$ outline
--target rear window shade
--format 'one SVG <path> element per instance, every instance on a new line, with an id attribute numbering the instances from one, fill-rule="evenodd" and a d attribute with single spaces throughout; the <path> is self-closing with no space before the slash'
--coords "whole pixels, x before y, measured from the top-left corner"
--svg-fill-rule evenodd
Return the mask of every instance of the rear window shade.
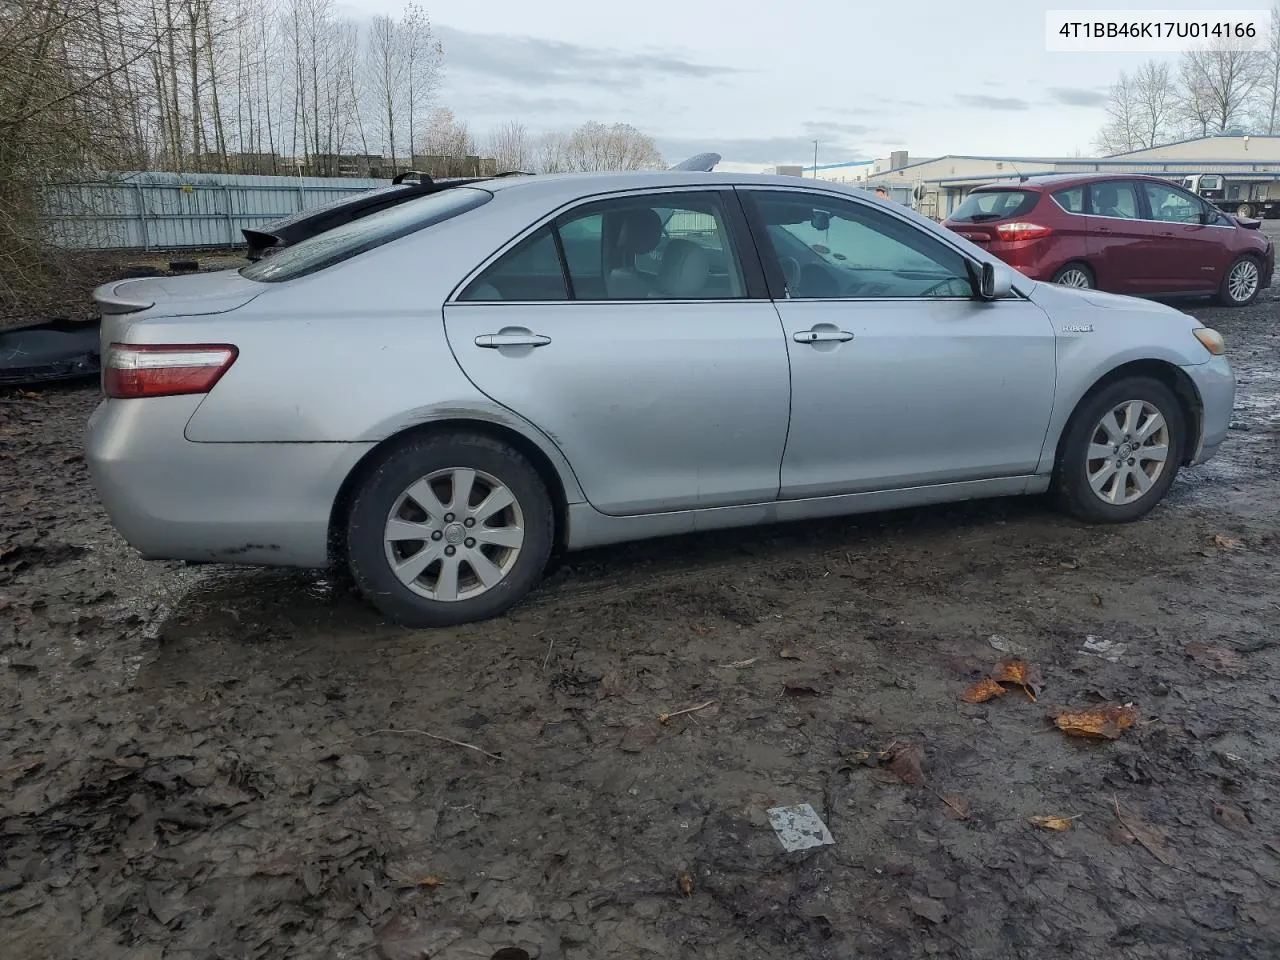
<path id="1" fill-rule="evenodd" d="M 1012 219 L 1028 213 L 1035 206 L 1040 195 L 1037 191 L 1017 190 L 989 190 L 970 193 L 961 205 L 947 218 L 954 222 L 979 222 Z"/>
<path id="2" fill-rule="evenodd" d="M 324 269 L 385 244 L 457 216 L 482 205 L 493 197 L 488 191 L 459 186 L 403 203 L 341 225 L 301 241 L 242 269 L 240 274 L 250 280 L 269 282 L 284 282 Z"/>

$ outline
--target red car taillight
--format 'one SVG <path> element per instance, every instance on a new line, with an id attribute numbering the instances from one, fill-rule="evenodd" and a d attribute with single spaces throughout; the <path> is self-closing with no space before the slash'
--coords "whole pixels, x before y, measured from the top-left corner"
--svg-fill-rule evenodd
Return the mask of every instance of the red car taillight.
<path id="1" fill-rule="evenodd" d="M 1028 222 L 1014 222 L 998 225 L 996 228 L 997 232 L 1002 240 L 1009 241 L 1030 240 L 1046 236 L 1052 232 L 1050 228 Z"/>
<path id="2" fill-rule="evenodd" d="M 145 345 L 111 343 L 104 359 L 103 390 L 108 397 L 119 399 L 153 397 L 207 393 L 238 358 L 238 351 L 235 346 L 223 344 Z"/>

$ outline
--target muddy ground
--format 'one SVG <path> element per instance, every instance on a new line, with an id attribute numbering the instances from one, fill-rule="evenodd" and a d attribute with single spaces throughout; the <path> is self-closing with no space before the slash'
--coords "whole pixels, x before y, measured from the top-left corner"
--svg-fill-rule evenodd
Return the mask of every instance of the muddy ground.
<path id="1" fill-rule="evenodd" d="M 1249 310 L 1192 309 L 1227 335 L 1241 385 L 1236 425 L 1218 460 L 1182 475 L 1167 502 L 1143 523 L 1087 529 L 1032 501 L 1003 501 L 642 544 L 576 556 L 511 617 L 463 629 L 413 632 L 386 626 L 366 607 L 312 574 L 140 563 L 107 525 L 78 452 L 83 423 L 97 400 L 95 387 L 0 395 L 0 954 L 7 958 L 605 958 L 1273 958 L 1280 954 L 1280 592 L 1276 585 L 1280 404 L 1280 302 L 1270 295 Z M 1055 710 L 1133 702 L 1140 721 L 1113 741 L 1069 738 L 1047 719 Z M 809 802 L 830 827 L 835 845 L 786 854 L 768 825 L 766 809 Z M 1012 650 L 1040 671 L 1038 703 L 1018 690 L 976 706 L 957 697 Z M 1031 825 L 1042 814 L 1073 818 L 1063 833 Z M 658 716 L 714 702 L 661 724 Z M 1113 659 L 1084 651 L 1088 636 Z"/>

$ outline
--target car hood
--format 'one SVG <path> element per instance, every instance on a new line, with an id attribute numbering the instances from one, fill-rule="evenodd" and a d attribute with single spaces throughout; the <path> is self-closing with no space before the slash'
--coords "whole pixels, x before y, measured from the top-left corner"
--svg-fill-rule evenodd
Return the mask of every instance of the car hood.
<path id="1" fill-rule="evenodd" d="M 1052 314 L 1054 309 L 1078 310 L 1084 308 L 1123 311 L 1129 313 L 1158 314 L 1190 320 L 1188 315 L 1170 306 L 1155 301 L 1122 295 L 1106 293 L 1098 290 L 1074 288 L 1048 283 L 1039 282 L 1034 284 L 1029 294 L 1031 300 Z"/>

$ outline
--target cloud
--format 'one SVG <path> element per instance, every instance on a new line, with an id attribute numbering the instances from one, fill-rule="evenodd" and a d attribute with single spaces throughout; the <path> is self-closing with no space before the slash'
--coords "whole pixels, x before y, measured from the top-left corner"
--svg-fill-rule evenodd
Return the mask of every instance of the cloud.
<path id="1" fill-rule="evenodd" d="M 876 132 L 878 128 L 860 124 L 833 122 L 805 121 L 802 126 L 814 138 L 840 139 L 842 135 L 860 136 L 869 133 Z"/>
<path id="2" fill-rule="evenodd" d="M 435 28 L 443 47 L 445 72 L 459 72 L 525 85 L 566 84 L 591 88 L 634 88 L 647 80 L 665 78 L 708 79 L 741 72 L 736 68 L 714 65 L 662 51 L 636 52 L 604 47 L 592 47 L 561 41 L 528 36 L 479 33 L 440 25 Z"/>
<path id="3" fill-rule="evenodd" d="M 700 152 L 713 151 L 721 154 L 725 161 L 752 164 L 813 164 L 813 139 L 820 139 L 820 164 L 871 158 L 862 151 L 833 144 L 823 145 L 820 138 L 804 136 L 782 136 L 751 138 L 720 138 L 710 136 L 703 138 L 657 137 L 657 145 L 664 157 L 674 162 Z"/>
<path id="4" fill-rule="evenodd" d="M 1050 87 L 1047 91 L 1051 99 L 1057 103 L 1070 106 L 1092 107 L 1105 105 L 1108 101 L 1110 94 L 1092 89 L 1069 87 Z"/>
<path id="5" fill-rule="evenodd" d="M 1020 98 L 1008 97 L 1001 97 L 986 95 L 968 95 L 960 94 L 955 97 L 963 105 L 981 109 L 1011 111 L 1019 111 L 1029 109 L 1031 103 Z"/>
<path id="6" fill-rule="evenodd" d="M 465 105 L 467 111 L 488 115 L 507 116 L 518 119 L 532 116 L 589 113 L 595 108 L 587 101 L 566 97 L 528 97 L 497 88 L 479 88 L 473 86 L 466 90 Z M 610 115 L 617 114 L 617 109 L 611 109 Z"/>

